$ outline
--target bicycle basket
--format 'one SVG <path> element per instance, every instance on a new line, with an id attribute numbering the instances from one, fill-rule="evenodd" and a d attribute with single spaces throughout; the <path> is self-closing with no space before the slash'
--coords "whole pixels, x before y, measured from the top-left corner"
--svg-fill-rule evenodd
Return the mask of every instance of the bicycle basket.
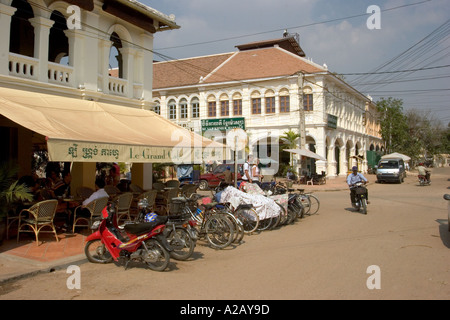
<path id="1" fill-rule="evenodd" d="M 177 215 L 181 214 L 183 209 L 186 204 L 186 200 L 183 198 L 173 198 L 169 205 L 169 209 L 170 215 Z"/>

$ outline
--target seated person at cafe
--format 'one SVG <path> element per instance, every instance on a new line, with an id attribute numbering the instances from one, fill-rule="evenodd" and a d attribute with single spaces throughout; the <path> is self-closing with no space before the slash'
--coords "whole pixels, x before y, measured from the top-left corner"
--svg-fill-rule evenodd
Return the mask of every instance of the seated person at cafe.
<path id="1" fill-rule="evenodd" d="M 85 206 L 95 200 L 104 197 L 109 197 L 108 193 L 104 190 L 105 185 L 105 181 L 103 179 L 99 178 L 97 178 L 95 182 L 96 191 L 88 198 L 84 200 L 82 204 Z"/>
<path id="2" fill-rule="evenodd" d="M 69 172 L 63 172 L 63 178 L 56 183 L 53 188 L 53 193 L 55 197 L 66 197 L 70 196 L 70 184 L 72 180 L 71 173 Z"/>
<path id="3" fill-rule="evenodd" d="M 108 193 L 104 190 L 105 185 L 105 181 L 101 178 L 97 178 L 95 182 L 96 191 L 88 198 L 83 201 L 82 204 L 84 206 L 88 205 L 88 204 L 97 199 L 105 197 L 109 197 Z M 82 210 L 77 211 L 77 217 L 80 216 L 82 217 L 89 218 L 91 214 L 89 210 L 84 208 L 82 208 Z"/>

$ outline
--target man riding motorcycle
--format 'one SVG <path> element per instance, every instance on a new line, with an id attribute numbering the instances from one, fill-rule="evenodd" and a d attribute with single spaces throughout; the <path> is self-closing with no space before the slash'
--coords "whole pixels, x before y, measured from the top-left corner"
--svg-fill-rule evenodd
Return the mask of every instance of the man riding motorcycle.
<path id="1" fill-rule="evenodd" d="M 423 163 L 419 163 L 419 166 L 417 168 L 419 177 L 420 176 L 424 176 L 428 182 L 431 182 L 430 175 L 430 171 L 425 168 Z"/>
<path id="2" fill-rule="evenodd" d="M 357 166 L 353 166 L 352 168 L 352 172 L 347 178 L 347 183 L 350 188 L 351 194 L 350 193 L 351 202 L 353 207 L 356 207 L 356 189 L 352 188 L 355 184 L 359 182 L 363 182 L 364 184 L 368 183 L 368 181 L 364 176 L 364 175 L 358 172 L 358 170 Z M 366 192 L 365 196 L 367 200 L 367 203 L 369 203 L 368 198 L 368 192 Z"/>

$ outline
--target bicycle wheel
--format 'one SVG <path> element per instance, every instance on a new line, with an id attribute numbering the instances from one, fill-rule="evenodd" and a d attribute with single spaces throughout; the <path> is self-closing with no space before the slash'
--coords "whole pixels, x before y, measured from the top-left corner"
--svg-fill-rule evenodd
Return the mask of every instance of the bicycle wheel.
<path id="1" fill-rule="evenodd" d="M 304 209 L 304 214 L 309 214 L 310 208 L 311 203 L 310 200 L 309 196 L 305 194 L 300 194 L 297 198 L 298 200 L 302 205 Z"/>
<path id="2" fill-rule="evenodd" d="M 267 218 L 260 220 L 258 224 L 257 230 L 260 231 L 264 231 L 270 228 L 273 222 L 273 219 L 275 218 Z"/>
<path id="3" fill-rule="evenodd" d="M 234 230 L 234 238 L 232 242 L 235 243 L 239 243 L 242 241 L 244 234 L 244 230 L 242 224 L 242 222 L 237 219 L 231 212 L 227 211 L 221 211 L 220 213 L 232 223 Z"/>
<path id="4" fill-rule="evenodd" d="M 229 220 L 224 218 L 217 214 L 215 214 L 208 218 L 205 225 L 205 229 L 206 237 L 209 243 L 215 248 L 222 249 L 230 245 L 234 238 L 234 229 L 232 224 Z"/>
<path id="5" fill-rule="evenodd" d="M 315 196 L 311 194 L 309 194 L 309 198 L 310 202 L 309 210 L 308 214 L 311 215 L 316 214 L 318 211 L 320 206 L 320 202 L 318 198 Z"/>
<path id="6" fill-rule="evenodd" d="M 245 209 L 241 208 L 234 212 L 234 214 L 242 223 L 244 230 L 245 233 L 249 234 L 257 230 L 259 222 L 259 216 L 253 208 L 249 209 Z"/>

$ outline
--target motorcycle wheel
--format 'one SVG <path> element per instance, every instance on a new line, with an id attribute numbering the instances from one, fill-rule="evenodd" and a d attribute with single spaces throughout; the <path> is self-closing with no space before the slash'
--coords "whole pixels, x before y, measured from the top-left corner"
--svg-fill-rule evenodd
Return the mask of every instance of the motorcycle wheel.
<path id="1" fill-rule="evenodd" d="M 167 267 L 170 261 L 170 255 L 164 247 L 155 239 L 151 239 L 147 241 L 146 240 L 145 244 L 149 252 L 144 258 L 143 260 L 151 270 L 158 271 L 164 271 Z"/>
<path id="2" fill-rule="evenodd" d="M 367 214 L 367 200 L 365 199 L 361 199 L 361 210 L 363 214 Z"/>
<path id="3" fill-rule="evenodd" d="M 99 238 L 95 240 L 89 241 L 85 246 L 85 254 L 89 262 L 93 263 L 97 263 L 104 264 L 113 262 L 113 258 Z"/>
<path id="4" fill-rule="evenodd" d="M 186 229 L 182 228 L 176 228 L 175 230 L 171 230 L 167 238 L 170 245 L 173 249 L 170 253 L 171 258 L 182 261 L 186 260 L 192 256 L 196 243 L 191 237 L 189 233 Z"/>

